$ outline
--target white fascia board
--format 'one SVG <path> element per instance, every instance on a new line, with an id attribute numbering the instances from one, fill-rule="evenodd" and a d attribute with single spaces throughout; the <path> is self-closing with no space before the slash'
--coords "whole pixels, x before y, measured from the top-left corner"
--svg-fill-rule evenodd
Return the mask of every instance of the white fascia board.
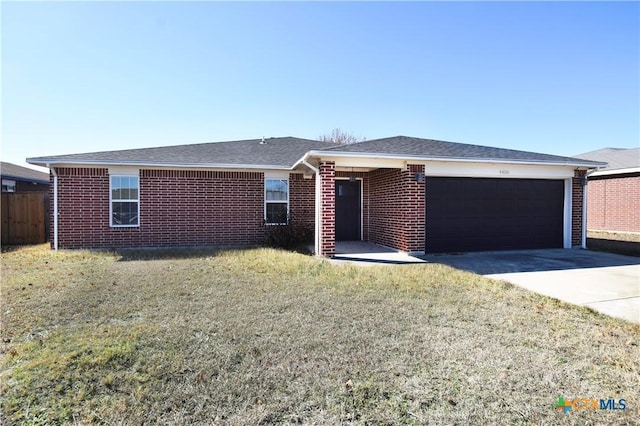
<path id="1" fill-rule="evenodd" d="M 425 169 L 425 176 L 467 177 L 486 178 L 553 179 L 566 179 L 574 176 L 574 167 L 564 165 L 564 167 L 545 165 L 535 165 L 504 163 L 462 163 L 440 162 L 427 162 Z"/>
<path id="2" fill-rule="evenodd" d="M 161 169 L 178 169 L 209 170 L 214 169 L 227 170 L 231 169 L 240 170 L 292 170 L 291 167 L 276 165 L 235 164 L 211 163 L 168 163 L 138 162 L 90 161 L 73 161 L 42 157 L 43 158 L 28 158 L 27 162 L 31 164 L 47 167 L 103 167 L 107 168 L 114 167 L 124 167 L 144 169 L 146 168 Z"/>
<path id="3" fill-rule="evenodd" d="M 588 174 L 588 177 L 606 176 L 611 175 L 624 174 L 635 173 L 639 173 L 640 171 L 640 167 L 630 167 L 632 168 L 615 169 L 611 170 L 607 170 L 595 171 L 591 173 Z"/>
<path id="4" fill-rule="evenodd" d="M 559 166 L 578 167 L 588 169 L 594 169 L 606 165 L 606 163 L 600 163 L 594 164 L 590 162 L 583 162 L 578 160 L 569 162 L 551 161 L 538 161 L 510 159 L 499 159 L 489 158 L 485 159 L 465 158 L 426 156 L 422 156 L 395 154 L 365 153 L 359 152 L 322 151 L 312 150 L 306 155 L 309 157 L 317 157 L 321 159 L 328 158 L 356 158 L 379 159 L 387 159 L 404 160 L 413 164 L 421 164 L 432 161 L 443 162 L 472 163 L 488 163 L 511 164 L 540 165 Z"/>

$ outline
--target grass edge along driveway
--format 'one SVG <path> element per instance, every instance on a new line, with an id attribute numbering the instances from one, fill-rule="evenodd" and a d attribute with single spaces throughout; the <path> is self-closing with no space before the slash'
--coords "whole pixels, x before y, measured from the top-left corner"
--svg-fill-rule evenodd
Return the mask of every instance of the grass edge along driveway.
<path id="1" fill-rule="evenodd" d="M 638 418 L 639 326 L 525 291 L 511 285 L 440 265 L 377 266 L 369 268 L 332 265 L 326 261 L 272 249 L 189 253 L 138 252 L 122 256 L 114 253 L 79 251 L 52 252 L 44 245 L 2 253 L 2 359 L 0 367 L 3 424 L 89 423 L 250 424 L 296 423 L 307 424 L 510 424 L 516 423 L 631 424 Z M 626 410 L 572 410 L 565 414 L 553 407 L 560 396 L 567 400 L 578 398 L 625 398 Z"/>

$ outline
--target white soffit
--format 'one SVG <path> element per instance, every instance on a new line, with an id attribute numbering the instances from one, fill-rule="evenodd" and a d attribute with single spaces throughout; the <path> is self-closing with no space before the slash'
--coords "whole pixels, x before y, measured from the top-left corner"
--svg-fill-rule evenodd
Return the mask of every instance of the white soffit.
<path id="1" fill-rule="evenodd" d="M 412 162 L 402 159 L 367 158 L 365 157 L 351 157 L 347 158 L 333 158 L 329 160 L 335 162 L 335 167 L 356 168 L 370 169 L 383 168 L 403 168 L 406 164 Z"/>

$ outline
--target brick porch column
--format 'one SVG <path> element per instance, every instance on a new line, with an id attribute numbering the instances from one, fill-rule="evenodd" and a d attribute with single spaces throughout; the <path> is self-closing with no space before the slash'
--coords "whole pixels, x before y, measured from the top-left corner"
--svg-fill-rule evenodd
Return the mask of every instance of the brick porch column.
<path id="1" fill-rule="evenodd" d="M 319 256 L 332 257 L 335 253 L 335 162 L 321 162 L 319 167 L 321 182 L 321 188 L 320 192 L 321 200 L 320 248 Z"/>
<path id="2" fill-rule="evenodd" d="M 416 173 L 425 173 L 425 166 L 416 164 L 408 164 L 403 172 L 404 185 L 406 197 L 406 202 L 404 206 L 404 221 L 406 250 L 410 253 L 415 253 L 424 254 L 425 250 L 425 215 L 426 211 L 425 198 L 425 179 L 421 182 L 417 182 L 416 177 Z"/>
<path id="3" fill-rule="evenodd" d="M 576 170 L 572 179 L 572 234 L 571 242 L 572 246 L 582 246 L 583 220 L 583 213 L 584 193 L 585 187 L 583 184 L 584 176 L 586 176 L 586 171 L 582 170 Z"/>

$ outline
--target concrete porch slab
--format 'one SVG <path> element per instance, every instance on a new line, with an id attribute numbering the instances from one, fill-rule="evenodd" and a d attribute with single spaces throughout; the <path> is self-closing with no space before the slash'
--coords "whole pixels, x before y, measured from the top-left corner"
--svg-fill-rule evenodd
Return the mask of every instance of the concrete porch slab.
<path id="1" fill-rule="evenodd" d="M 398 264 L 396 265 L 409 264 L 426 263 L 426 261 L 395 249 L 365 241 L 341 241 L 336 243 L 336 251 L 334 256 L 330 261 L 335 264 L 354 263 L 362 265 L 389 264 Z"/>

